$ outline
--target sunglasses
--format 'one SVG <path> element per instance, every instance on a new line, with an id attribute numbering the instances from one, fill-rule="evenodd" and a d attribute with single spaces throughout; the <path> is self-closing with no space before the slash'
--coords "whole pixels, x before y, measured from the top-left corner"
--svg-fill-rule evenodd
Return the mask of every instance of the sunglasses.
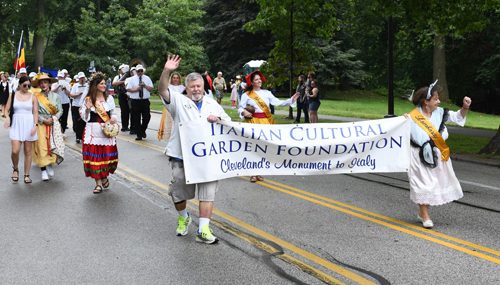
<path id="1" fill-rule="evenodd" d="M 22 87 L 25 88 L 30 87 L 30 85 L 28 84 L 23 84 Z"/>

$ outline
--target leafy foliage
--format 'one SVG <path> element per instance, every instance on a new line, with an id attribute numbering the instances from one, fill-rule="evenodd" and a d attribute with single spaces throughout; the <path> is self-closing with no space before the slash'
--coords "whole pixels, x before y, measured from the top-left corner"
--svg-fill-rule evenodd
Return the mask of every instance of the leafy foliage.
<path id="1" fill-rule="evenodd" d="M 312 63 L 313 58 L 322 58 L 321 50 L 314 43 L 311 39 L 317 37 L 327 40 L 332 36 L 337 29 L 338 22 L 336 16 L 336 1 L 330 0 L 325 1 L 303 0 L 286 0 L 282 1 L 264 0 L 256 0 L 261 9 L 255 20 L 248 23 L 244 26 L 247 30 L 254 33 L 260 31 L 271 31 L 275 39 L 275 47 L 271 50 L 269 59 L 263 70 L 268 73 L 273 73 L 277 86 L 289 79 L 290 72 L 287 67 L 290 61 L 294 61 L 294 70 L 292 78 L 301 73 L 306 73 L 315 69 Z M 293 58 L 291 58 L 291 47 L 293 50 Z"/>

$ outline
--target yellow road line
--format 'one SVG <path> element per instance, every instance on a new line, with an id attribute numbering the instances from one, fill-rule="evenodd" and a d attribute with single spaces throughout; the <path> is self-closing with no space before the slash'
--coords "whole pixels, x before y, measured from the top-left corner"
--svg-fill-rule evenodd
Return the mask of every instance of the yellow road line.
<path id="1" fill-rule="evenodd" d="M 446 239 L 480 250 L 499 256 L 500 256 L 500 251 L 499 251 L 482 246 L 463 240 L 450 236 L 434 231 L 423 228 L 418 226 L 385 216 L 366 210 L 337 201 L 318 195 L 290 186 L 266 179 L 266 182 L 282 187 L 313 197 L 332 203 L 360 212 L 382 219 L 408 227 L 420 231 Z"/>
<path id="2" fill-rule="evenodd" d="M 306 251 L 299 248 L 291 244 L 269 234 L 242 221 L 214 208 L 212 213 L 240 226 L 253 233 L 288 249 L 308 259 L 352 280 L 361 284 L 376 284 L 358 275 Z M 328 284 L 343 284 L 343 283 L 327 274 L 304 263 L 284 253 L 282 256 L 275 256 L 309 273 Z M 276 249 L 268 245 L 250 238 L 234 229 L 230 231 L 230 232 L 237 237 L 255 245 L 259 248 L 271 253 L 276 252 Z M 120 165 L 120 169 L 154 185 L 168 192 L 168 187 L 161 183 L 139 173 L 127 167 Z M 223 225 L 222 223 L 212 218 L 212 223 L 227 230 L 229 228 Z M 199 201 L 195 199 L 188 201 L 197 206 L 199 205 Z M 67 142 L 67 144 L 80 148 L 79 146 Z M 74 152 L 79 153 L 74 150 L 70 149 Z M 117 169 L 117 174 L 120 174 Z M 129 177 L 127 175 L 122 176 Z"/>
<path id="3" fill-rule="evenodd" d="M 317 200 L 270 184 L 262 182 L 257 182 L 261 185 L 314 203 L 342 212 L 346 213 L 350 215 L 382 225 L 393 229 L 399 231 L 439 244 L 489 261 L 500 264 L 500 259 L 495 258 L 469 249 L 464 248 L 448 242 L 443 241 L 439 239 L 427 236 L 417 232 L 373 218 L 364 215 Z M 394 222 L 407 226 L 438 236 L 462 243 L 472 247 L 479 248 L 490 253 L 495 253 L 499 252 L 482 246 L 476 245 L 471 243 L 429 230 L 421 229 L 407 223 L 396 220 L 391 218 L 385 217 L 385 219 Z M 337 204 L 342 204 L 348 206 L 351 208 L 359 209 L 330 199 L 324 198 L 325 202 L 327 200 L 333 201 Z M 373 213 L 377 217 L 384 217 L 384 216 Z M 316 195 L 307 192 L 307 195 L 315 196 Z M 371 212 L 360 209 L 362 212 L 371 213 Z M 296 189 L 301 192 L 305 192 L 301 190 Z M 249 180 L 243 177 L 240 178 Z"/>

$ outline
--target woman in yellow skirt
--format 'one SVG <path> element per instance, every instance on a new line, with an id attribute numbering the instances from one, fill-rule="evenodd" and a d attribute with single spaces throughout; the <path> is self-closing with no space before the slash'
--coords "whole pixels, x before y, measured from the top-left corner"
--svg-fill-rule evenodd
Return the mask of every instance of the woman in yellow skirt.
<path id="1" fill-rule="evenodd" d="M 280 100 L 273 95 L 269 90 L 261 89 L 262 83 L 266 81 L 266 79 L 258 69 L 245 77 L 247 86 L 244 94 L 242 94 L 238 110 L 240 117 L 244 117 L 246 123 L 263 124 L 275 124 L 274 120 L 269 109 L 269 103 L 277 107 L 288 106 L 295 107 L 299 92 L 295 93 L 292 97 L 286 100 Z M 262 181 L 265 179 L 260 176 L 251 176 L 250 182 Z"/>
<path id="2" fill-rule="evenodd" d="M 50 177 L 54 177 L 54 171 L 51 165 L 59 164 L 64 160 L 64 140 L 62 134 L 61 126 L 59 120 L 63 113 L 61 102 L 58 94 L 50 91 L 51 84 L 57 82 L 57 80 L 48 76 L 45 72 L 36 75 L 31 85 L 38 88 L 33 88 L 29 91 L 36 96 L 38 100 L 38 126 L 37 128 L 38 138 L 33 145 L 33 161 L 41 168 L 43 181 L 48 181 Z"/>

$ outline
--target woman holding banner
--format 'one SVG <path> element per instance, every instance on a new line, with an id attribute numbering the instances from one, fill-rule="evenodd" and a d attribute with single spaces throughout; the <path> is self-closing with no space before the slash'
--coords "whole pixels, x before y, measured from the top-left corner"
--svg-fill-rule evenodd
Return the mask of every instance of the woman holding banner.
<path id="1" fill-rule="evenodd" d="M 40 88 L 32 88 L 29 92 L 35 95 L 38 100 L 38 125 L 37 130 L 38 138 L 33 145 L 33 161 L 41 168 L 43 181 L 48 181 L 50 177 L 54 177 L 54 172 L 52 165 L 61 163 L 64 159 L 64 152 L 65 146 L 59 119 L 63 113 L 62 105 L 58 94 L 50 91 L 51 84 L 57 82 L 57 80 L 48 76 L 46 73 L 38 73 L 30 85 Z"/>
<path id="2" fill-rule="evenodd" d="M 418 221 L 422 223 L 425 228 L 433 228 L 433 223 L 429 215 L 429 206 L 442 205 L 449 202 L 460 199 L 463 195 L 460 184 L 455 174 L 449 157 L 450 151 L 445 141 L 449 137 L 445 122 L 452 122 L 464 127 L 468 110 L 471 104 L 471 99 L 464 96 L 462 108 L 456 112 L 445 109 L 439 107 L 439 94 L 436 86 L 437 80 L 432 85 L 418 90 L 412 100 L 413 104 L 418 107 L 404 117 L 412 117 L 411 128 L 411 156 L 410 169 L 408 173 L 410 184 L 410 199 L 419 205 Z"/>
<path id="3" fill-rule="evenodd" d="M 242 94 L 238 110 L 240 117 L 244 117 L 246 123 L 263 124 L 276 124 L 272 116 L 269 107 L 269 103 L 277 107 L 286 106 L 290 106 L 294 107 L 297 99 L 300 94 L 299 92 L 295 93 L 292 97 L 286 100 L 280 100 L 277 98 L 269 91 L 261 89 L 262 83 L 266 81 L 266 79 L 258 69 L 245 77 L 247 84 L 244 95 Z M 250 182 L 262 181 L 265 179 L 260 176 L 251 176 Z"/>
<path id="4" fill-rule="evenodd" d="M 89 91 L 80 110 L 80 115 L 82 119 L 86 124 L 83 135 L 83 142 L 82 151 L 85 175 L 95 179 L 96 185 L 93 191 L 94 194 L 100 194 L 104 188 L 108 188 L 110 184 L 108 175 L 114 173 L 117 168 L 118 162 L 118 153 L 115 136 L 110 137 L 103 132 L 103 125 L 108 122 L 114 125 L 117 121 L 117 116 L 115 112 L 115 103 L 113 97 L 108 94 L 105 76 L 101 73 L 96 73 L 90 78 Z"/>

